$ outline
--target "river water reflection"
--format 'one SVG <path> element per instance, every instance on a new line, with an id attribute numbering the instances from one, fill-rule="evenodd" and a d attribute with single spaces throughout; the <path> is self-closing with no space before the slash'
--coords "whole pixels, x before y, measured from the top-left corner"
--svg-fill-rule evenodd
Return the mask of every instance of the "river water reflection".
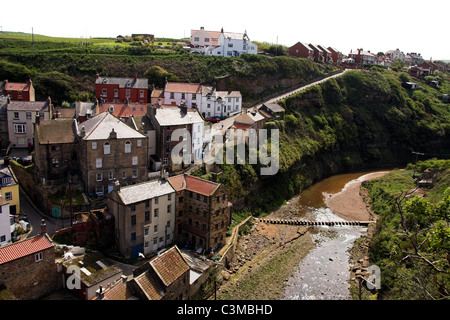
<path id="1" fill-rule="evenodd" d="M 283 300 L 309 300 L 314 299 L 333 300 L 350 299 L 349 281 L 350 255 L 347 250 L 352 247 L 354 241 L 367 232 L 365 227 L 343 226 L 332 227 L 320 226 L 317 232 L 312 234 L 312 238 L 316 245 L 300 263 L 291 277 L 287 280 Z M 305 219 L 316 221 L 345 221 L 325 205 L 324 196 L 340 192 L 346 184 L 370 172 L 346 174 L 334 176 L 315 184 L 301 193 L 299 203 L 299 214 Z"/>

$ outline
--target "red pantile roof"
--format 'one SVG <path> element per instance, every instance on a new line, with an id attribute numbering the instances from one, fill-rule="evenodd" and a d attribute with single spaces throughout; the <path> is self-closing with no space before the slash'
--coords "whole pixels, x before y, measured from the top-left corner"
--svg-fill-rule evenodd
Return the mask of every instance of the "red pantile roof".
<path id="1" fill-rule="evenodd" d="M 54 245 L 47 235 L 40 235 L 29 239 L 11 244 L 0 248 L 0 264 L 3 264 L 26 256 L 48 249 L 54 246 Z"/>
<path id="2" fill-rule="evenodd" d="M 196 177 L 184 174 L 183 174 L 167 178 L 169 182 L 172 186 L 177 192 L 185 189 L 189 191 L 195 192 L 203 195 L 208 196 L 212 195 L 219 185 L 219 184 Z"/>
<path id="3" fill-rule="evenodd" d="M 176 246 L 174 246 L 166 251 L 157 256 L 157 257 L 149 262 L 153 269 L 157 274 L 166 287 L 170 285 L 186 272 L 190 271 L 189 270 L 189 265 L 183 257 L 181 253 Z"/>
<path id="4" fill-rule="evenodd" d="M 253 126 L 250 124 L 234 123 L 231 128 L 235 129 L 239 129 L 246 130 L 250 129 Z"/>
<path id="5" fill-rule="evenodd" d="M 165 88 L 166 93 L 167 92 L 171 92 L 190 93 L 201 93 L 201 88 L 202 88 L 201 84 L 197 83 L 172 83 L 168 82 Z"/>
<path id="6" fill-rule="evenodd" d="M 5 88 L 5 90 L 10 91 L 29 91 L 30 88 L 29 83 L 14 83 L 8 82 Z"/>
<path id="7" fill-rule="evenodd" d="M 104 293 L 104 298 L 107 300 L 127 300 L 133 296 L 133 294 L 126 282 L 120 280 L 117 283 Z"/>
<path id="8" fill-rule="evenodd" d="M 161 283 L 150 271 L 147 271 L 142 274 L 136 277 L 132 280 L 138 288 L 139 291 L 146 296 L 148 300 L 160 300 L 164 297 L 165 293 L 164 289 Z"/>

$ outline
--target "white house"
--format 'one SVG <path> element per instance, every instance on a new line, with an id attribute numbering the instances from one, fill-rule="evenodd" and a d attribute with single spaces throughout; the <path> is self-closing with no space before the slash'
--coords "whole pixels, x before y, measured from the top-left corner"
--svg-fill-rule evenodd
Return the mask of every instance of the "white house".
<path id="1" fill-rule="evenodd" d="M 178 83 L 166 82 L 164 93 L 164 104 L 169 105 L 180 105 L 183 101 L 188 108 L 198 108 L 201 101 L 201 84 L 189 83 Z"/>
<path id="2" fill-rule="evenodd" d="M 249 54 L 257 54 L 258 46 L 251 42 L 246 32 L 244 33 L 240 33 L 224 32 L 223 28 L 218 39 L 218 44 L 209 46 L 205 48 L 204 54 L 207 55 L 219 56 L 228 57 L 235 57 L 239 56 L 244 53 Z"/>
<path id="3" fill-rule="evenodd" d="M 220 33 L 221 32 L 215 31 L 206 31 L 203 26 L 202 28 L 201 26 L 200 30 L 191 30 L 191 33 L 190 42 L 193 46 L 197 48 L 201 48 L 209 46 L 217 46 L 218 44 L 218 40 Z"/>
<path id="4" fill-rule="evenodd" d="M 202 86 L 202 95 L 200 108 L 200 112 L 204 118 L 215 117 L 226 117 L 234 115 L 241 112 L 242 108 L 242 94 L 238 91 L 217 91 L 215 87 L 207 86 Z"/>
<path id="5" fill-rule="evenodd" d="M 406 58 L 406 56 L 403 52 L 398 49 L 394 50 L 390 50 L 385 53 L 385 55 L 389 57 L 392 60 L 390 61 L 394 61 L 398 59 L 399 59 L 404 62 Z"/>
<path id="6" fill-rule="evenodd" d="M 8 202 L 2 197 L 0 195 L 0 247 L 7 244 L 11 243 L 11 235 L 14 230 L 13 225 L 14 227 L 14 222 L 12 225 L 11 223 L 11 219 Z"/>

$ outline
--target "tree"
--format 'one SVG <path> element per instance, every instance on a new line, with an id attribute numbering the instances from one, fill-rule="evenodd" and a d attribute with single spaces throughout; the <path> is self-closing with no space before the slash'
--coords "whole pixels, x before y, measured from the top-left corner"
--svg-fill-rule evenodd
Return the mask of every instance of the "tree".
<path id="1" fill-rule="evenodd" d="M 149 83 L 154 85 L 159 88 L 163 88 L 165 85 L 165 81 L 167 77 L 167 81 L 172 82 L 178 82 L 179 80 L 177 76 L 167 71 L 163 68 L 155 65 L 156 66 L 152 66 L 145 71 L 144 76 L 145 76 L 149 79 Z"/>

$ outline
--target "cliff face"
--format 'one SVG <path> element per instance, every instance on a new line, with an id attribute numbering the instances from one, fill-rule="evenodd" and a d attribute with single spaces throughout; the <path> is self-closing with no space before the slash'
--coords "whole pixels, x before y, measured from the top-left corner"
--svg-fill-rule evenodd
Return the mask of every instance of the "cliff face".
<path id="1" fill-rule="evenodd" d="M 279 173 L 274 176 L 258 176 L 257 182 L 258 190 L 247 194 L 247 202 L 249 206 L 262 208 L 266 210 L 293 196 L 316 181 L 331 175 L 351 171 L 381 167 L 402 166 L 415 160 L 414 150 L 424 153 L 429 157 L 450 154 L 450 112 L 448 106 L 439 101 L 438 95 L 443 93 L 418 80 L 423 90 L 417 91 L 408 91 L 402 87 L 397 73 L 390 71 L 349 71 L 344 75 L 318 85 L 280 102 L 286 110 L 285 119 L 266 123 L 266 129 L 280 129 Z M 443 90 L 448 90 L 449 79 L 443 77 L 442 82 Z M 239 175 L 240 169 L 236 168 Z"/>

